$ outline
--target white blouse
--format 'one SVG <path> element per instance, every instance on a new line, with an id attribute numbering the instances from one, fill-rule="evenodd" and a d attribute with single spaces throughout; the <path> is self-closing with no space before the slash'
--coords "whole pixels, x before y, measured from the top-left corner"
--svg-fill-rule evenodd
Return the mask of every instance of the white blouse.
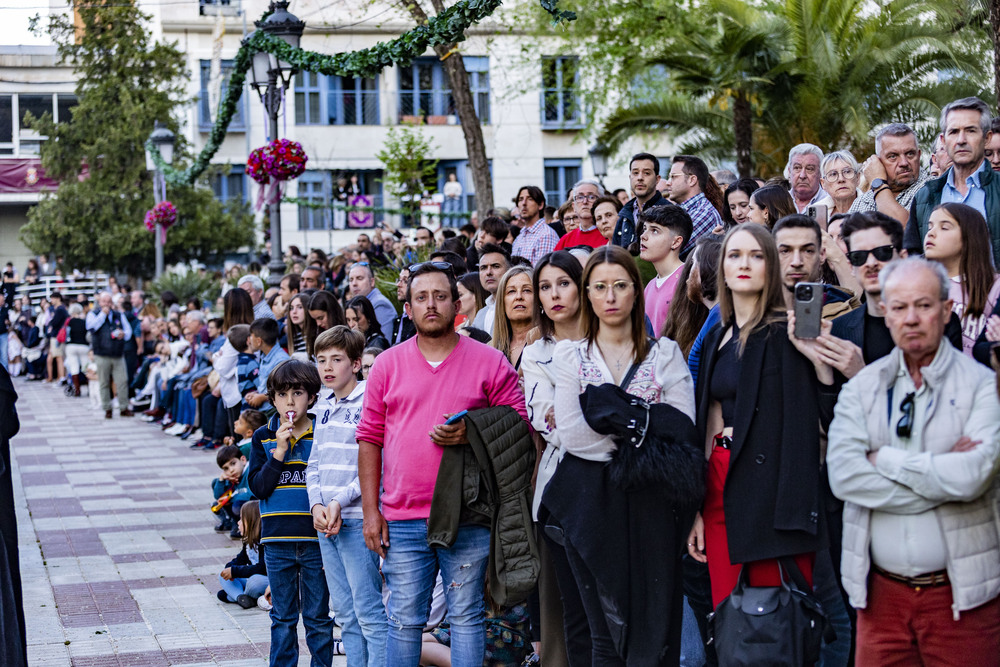
<path id="1" fill-rule="evenodd" d="M 529 421 L 536 432 L 547 442 L 540 459 L 532 505 L 533 518 L 537 521 L 538 510 L 544 490 L 554 473 L 563 454 L 559 441 L 559 431 L 548 426 L 545 416 L 552 407 L 555 390 L 555 381 L 552 372 L 552 360 L 556 342 L 550 339 L 541 339 L 523 348 L 520 370 L 523 376 L 523 384 Z"/>

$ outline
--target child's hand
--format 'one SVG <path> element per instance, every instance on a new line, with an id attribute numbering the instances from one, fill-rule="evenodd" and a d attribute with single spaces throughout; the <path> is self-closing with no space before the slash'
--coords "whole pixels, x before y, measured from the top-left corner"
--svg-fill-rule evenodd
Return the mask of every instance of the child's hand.
<path id="1" fill-rule="evenodd" d="M 232 573 L 231 568 L 227 567 L 219 575 L 224 579 L 228 581 L 232 581 Z"/>
<path id="2" fill-rule="evenodd" d="M 342 526 L 341 507 L 339 502 L 335 501 L 331 501 L 326 511 L 327 525 L 324 532 L 327 537 L 338 534 Z"/>
<path id="3" fill-rule="evenodd" d="M 281 425 L 276 433 L 276 447 L 273 457 L 279 460 L 283 460 L 284 456 L 289 451 L 293 427 L 293 423 L 286 421 Z"/>
<path id="4" fill-rule="evenodd" d="M 223 438 L 223 444 L 229 446 L 227 445 L 231 445 L 235 444 L 234 441 L 233 437 L 229 436 L 227 436 Z"/>
<path id="5" fill-rule="evenodd" d="M 327 509 L 320 503 L 318 503 L 312 507 L 311 511 L 313 518 L 313 525 L 316 530 L 326 532 L 328 528 Z"/>

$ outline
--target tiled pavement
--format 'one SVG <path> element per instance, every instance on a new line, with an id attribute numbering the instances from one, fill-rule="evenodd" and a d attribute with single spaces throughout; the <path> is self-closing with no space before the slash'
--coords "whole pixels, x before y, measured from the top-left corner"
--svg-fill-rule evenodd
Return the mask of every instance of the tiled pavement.
<path id="1" fill-rule="evenodd" d="M 135 418 L 106 420 L 91 408 L 89 398 L 70 399 L 56 386 L 17 381 L 20 432 L 12 441 L 13 472 L 30 665 L 44 667 L 251 665 L 267 664 L 270 622 L 266 612 L 218 602 L 218 572 L 239 551 L 239 543 L 212 531 L 210 480 L 219 473 L 211 453 L 190 450 L 187 443 Z M 300 665 L 308 665 L 308 655 L 300 625 Z M 341 657 L 334 664 L 347 664 Z"/>

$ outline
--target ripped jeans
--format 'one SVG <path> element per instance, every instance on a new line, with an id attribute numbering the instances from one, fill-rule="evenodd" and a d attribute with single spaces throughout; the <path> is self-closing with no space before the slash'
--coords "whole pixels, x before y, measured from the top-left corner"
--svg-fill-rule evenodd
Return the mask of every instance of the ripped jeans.
<path id="1" fill-rule="evenodd" d="M 387 613 L 388 619 L 387 664 L 396 667 L 415 667 L 419 665 L 422 632 L 428 619 L 432 593 L 439 567 L 443 578 L 449 621 L 451 625 L 451 664 L 455 667 L 482 667 L 485 650 L 485 623 L 484 583 L 490 544 L 490 531 L 488 527 L 466 525 L 459 528 L 455 542 L 450 549 L 432 549 L 427 545 L 427 520 L 389 521 L 389 546 L 382 568 L 388 591 Z"/>

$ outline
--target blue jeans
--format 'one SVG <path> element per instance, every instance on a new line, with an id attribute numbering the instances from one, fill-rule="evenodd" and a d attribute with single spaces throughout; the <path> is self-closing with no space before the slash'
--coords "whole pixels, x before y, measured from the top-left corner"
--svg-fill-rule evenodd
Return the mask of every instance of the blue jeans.
<path id="1" fill-rule="evenodd" d="M 9 368 L 8 349 L 8 343 L 9 333 L 2 333 L 0 336 L 0 366 L 2 366 L 6 369 Z"/>
<path id="2" fill-rule="evenodd" d="M 818 667 L 846 667 L 849 662 L 852 645 L 852 625 L 833 565 L 829 550 L 822 550 L 817 554 L 814 570 L 814 594 L 822 606 L 825 613 L 837 636 L 832 643 L 823 643 Z"/>
<path id="3" fill-rule="evenodd" d="M 341 628 L 348 667 L 386 667 L 386 645 L 388 630 L 386 612 L 382 600 L 382 583 L 378 555 L 366 548 L 361 519 L 345 519 L 339 533 L 328 538 L 322 533 L 318 534 L 326 578 L 336 619 Z"/>
<path id="4" fill-rule="evenodd" d="M 244 594 L 255 599 L 261 596 L 265 591 L 269 583 L 266 575 L 256 574 L 248 578 L 235 578 L 231 580 L 226 580 L 219 576 L 219 582 L 231 602 L 236 602 L 237 597 Z"/>
<path id="5" fill-rule="evenodd" d="M 265 561 L 272 594 L 270 665 L 274 667 L 284 667 L 298 665 L 298 653 L 297 625 L 300 609 L 306 633 L 306 641 L 312 656 L 311 667 L 331 667 L 333 621 L 329 616 L 328 593 L 319 546 L 316 542 L 268 542 L 265 552 Z"/>
<path id="6" fill-rule="evenodd" d="M 481 667 L 484 659 L 486 638 L 485 623 L 484 583 L 490 544 L 490 529 L 482 526 L 462 526 L 451 549 L 432 549 L 428 546 L 426 520 L 389 521 L 389 547 L 382 567 L 389 593 L 387 609 L 388 621 L 387 664 L 393 667 L 417 667 L 419 663 L 422 631 L 428 619 L 432 593 L 439 568 L 444 582 L 449 621 L 451 625 L 451 658 L 453 667 Z"/>

